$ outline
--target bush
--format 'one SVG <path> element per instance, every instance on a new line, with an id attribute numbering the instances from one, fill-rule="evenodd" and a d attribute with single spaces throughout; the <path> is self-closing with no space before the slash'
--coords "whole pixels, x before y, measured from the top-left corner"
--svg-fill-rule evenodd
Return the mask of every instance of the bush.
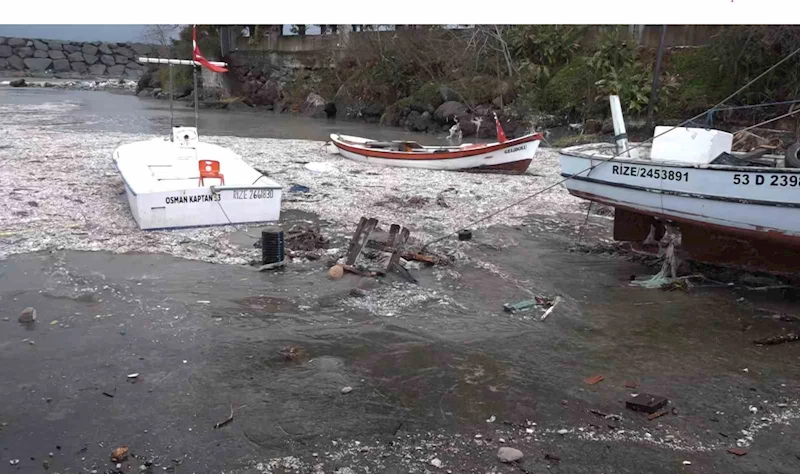
<path id="1" fill-rule="evenodd" d="M 544 111 L 558 115 L 580 115 L 584 114 L 593 101 L 595 86 L 595 74 L 588 64 L 587 57 L 578 57 L 554 74 L 550 80 L 541 92 L 539 101 Z"/>

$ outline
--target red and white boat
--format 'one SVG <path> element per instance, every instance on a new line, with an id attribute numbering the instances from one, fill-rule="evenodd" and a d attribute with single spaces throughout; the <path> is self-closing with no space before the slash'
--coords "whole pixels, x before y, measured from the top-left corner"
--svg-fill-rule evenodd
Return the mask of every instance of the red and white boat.
<path id="1" fill-rule="evenodd" d="M 330 135 L 335 151 L 347 158 L 356 161 L 381 165 L 442 170 L 480 171 L 519 174 L 524 173 L 528 168 L 543 137 L 540 133 L 534 133 L 510 140 L 506 139 L 498 121 L 498 143 L 463 144 L 459 146 L 423 146 L 413 141 L 378 141 L 365 138 L 336 134 Z"/>

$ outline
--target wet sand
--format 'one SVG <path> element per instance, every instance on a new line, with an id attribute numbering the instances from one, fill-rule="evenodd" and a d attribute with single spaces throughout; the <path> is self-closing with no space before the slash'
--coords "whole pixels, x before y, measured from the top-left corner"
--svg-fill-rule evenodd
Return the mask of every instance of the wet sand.
<path id="1" fill-rule="evenodd" d="M 408 284 L 393 274 L 378 282 L 349 275 L 337 282 L 326 279 L 327 261 L 297 261 L 274 273 L 259 273 L 247 265 L 214 263 L 131 249 L 120 253 L 59 249 L 56 244 L 35 252 L 10 252 L 0 263 L 0 435 L 1 472 L 43 472 L 42 461 L 49 461 L 49 472 L 117 472 L 108 457 L 115 446 L 128 445 L 133 457 L 122 464 L 122 472 L 134 472 L 151 461 L 150 472 L 287 472 L 390 473 L 413 472 L 715 473 L 796 472 L 800 467 L 797 448 L 800 377 L 800 344 L 758 347 L 752 340 L 794 329 L 793 323 L 757 316 L 752 305 L 797 309 L 784 293 L 741 294 L 725 289 L 700 289 L 687 293 L 629 287 L 630 275 L 654 274 L 656 270 L 613 255 L 574 250 L 584 215 L 552 207 L 475 231 L 472 241 L 443 243 L 457 259 L 453 265 L 412 270 L 420 285 Z M 625 408 L 623 401 L 632 393 L 651 393 L 669 398 L 668 413 L 656 420 Z M 502 304 L 556 293 L 565 299 L 544 322 L 538 309 L 509 315 Z M 226 230 L 227 249 L 233 256 L 254 251 L 245 229 Z M 594 215 L 583 239 L 599 243 L 609 238 L 608 220 Z M 514 466 L 500 463 L 495 456 L 500 445 L 520 449 L 526 456 Z M 338 228 L 324 217 L 286 210 L 284 224 L 314 219 L 323 224 L 323 231 Z M 38 318 L 31 326 L 17 323 L 17 315 L 27 306 L 36 307 Z M 289 345 L 297 348 L 298 358 L 286 361 L 280 352 Z M 332 248 L 346 245 L 345 235 L 330 233 Z M 348 295 L 357 284 L 369 290 L 363 299 Z M 726 451 L 738 445 L 748 453 L 740 458 Z M 590 386 L 584 380 L 599 373 L 605 380 Z M 234 421 L 216 429 L 234 407 Z M 390 217 L 401 216 L 402 207 L 389 208 Z M 622 417 L 602 418 L 588 410 Z"/>

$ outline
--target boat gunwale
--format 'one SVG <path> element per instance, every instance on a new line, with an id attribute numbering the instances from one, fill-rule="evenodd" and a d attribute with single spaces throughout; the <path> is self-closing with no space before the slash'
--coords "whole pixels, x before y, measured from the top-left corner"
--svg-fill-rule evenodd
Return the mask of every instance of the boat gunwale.
<path id="1" fill-rule="evenodd" d="M 630 158 L 621 156 L 591 154 L 588 150 L 603 148 L 614 148 L 612 143 L 594 143 L 574 146 L 559 150 L 559 154 L 572 157 L 607 162 L 611 161 L 615 162 L 653 166 L 677 168 L 683 168 L 704 169 L 712 171 L 757 172 L 800 174 L 800 168 L 782 168 L 762 166 L 742 166 L 678 162 L 674 161 L 655 161 L 650 159 Z M 630 150 L 638 148 L 649 148 L 648 145 L 631 144 Z M 783 157 L 779 155 L 767 154 L 765 158 L 779 159 Z M 732 156 L 742 156 L 742 152 L 732 152 Z"/>

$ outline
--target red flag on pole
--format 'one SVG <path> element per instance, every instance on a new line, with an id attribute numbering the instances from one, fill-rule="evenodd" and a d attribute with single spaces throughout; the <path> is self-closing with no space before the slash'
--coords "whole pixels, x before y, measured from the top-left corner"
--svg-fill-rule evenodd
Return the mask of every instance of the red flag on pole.
<path id="1" fill-rule="evenodd" d="M 496 114 L 494 114 L 494 116 L 496 124 L 496 130 L 497 136 L 499 143 L 504 143 L 507 139 L 504 132 L 500 122 Z"/>
<path id="2" fill-rule="evenodd" d="M 220 73 L 229 72 L 226 68 L 212 64 L 202 55 L 199 49 L 197 42 L 197 38 L 196 25 L 193 25 L 193 60 L 199 63 L 203 66 L 214 72 Z"/>

